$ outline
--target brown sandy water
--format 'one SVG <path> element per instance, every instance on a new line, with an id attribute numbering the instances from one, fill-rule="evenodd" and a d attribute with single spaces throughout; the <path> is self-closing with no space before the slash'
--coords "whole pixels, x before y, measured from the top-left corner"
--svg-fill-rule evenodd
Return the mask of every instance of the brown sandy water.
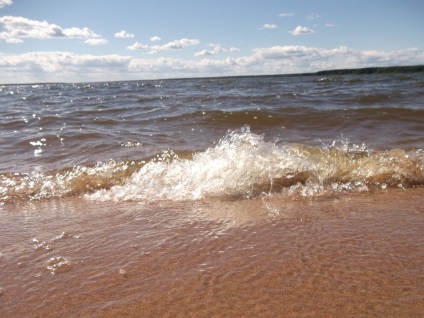
<path id="1" fill-rule="evenodd" d="M 424 188 L 403 190 L 394 189 L 341 196 L 319 196 L 308 198 L 289 198 L 276 195 L 264 198 L 229 200 L 218 199 L 184 202 L 159 202 L 148 204 L 133 202 L 94 202 L 79 198 L 52 199 L 34 203 L 6 204 L 0 207 L 0 317 L 378 317 L 423 317 L 424 310 Z"/>
<path id="2" fill-rule="evenodd" d="M 422 317 L 424 312 L 424 137 L 423 73 L 410 74 L 341 75 L 322 78 L 318 76 L 273 76 L 63 84 L 0 85 L 0 317 L 375 317 Z"/>

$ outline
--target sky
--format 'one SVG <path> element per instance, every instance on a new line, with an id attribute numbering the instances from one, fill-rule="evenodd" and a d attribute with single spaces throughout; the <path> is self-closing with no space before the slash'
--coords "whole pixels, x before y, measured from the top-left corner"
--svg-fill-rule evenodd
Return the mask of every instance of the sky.
<path id="1" fill-rule="evenodd" d="M 424 64 L 424 0 L 414 0 L 213 0 L 74 0 L 70 1 L 48 0 L 0 0 L 0 84 L 18 83 L 65 82 L 79 82 L 249 75 L 290 74 L 332 69 L 383 66 Z"/>

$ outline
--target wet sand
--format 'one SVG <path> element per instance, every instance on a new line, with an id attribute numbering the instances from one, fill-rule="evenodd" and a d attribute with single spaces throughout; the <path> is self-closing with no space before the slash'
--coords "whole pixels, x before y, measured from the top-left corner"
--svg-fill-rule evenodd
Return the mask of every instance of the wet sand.
<path id="1" fill-rule="evenodd" d="M 168 202 L 145 204 L 135 202 L 117 203 L 104 203 L 72 198 L 0 206 L 0 317 L 423 317 L 424 307 L 424 188 L 312 198 L 286 198 L 275 196 L 266 199 L 238 200 L 209 200 L 189 202 Z"/>

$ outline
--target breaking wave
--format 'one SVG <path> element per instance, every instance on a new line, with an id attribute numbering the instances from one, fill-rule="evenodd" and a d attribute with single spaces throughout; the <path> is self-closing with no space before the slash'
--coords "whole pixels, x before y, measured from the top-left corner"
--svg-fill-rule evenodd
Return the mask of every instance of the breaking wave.
<path id="1" fill-rule="evenodd" d="M 36 200 L 74 195 L 83 195 L 87 200 L 140 201 L 151 202 L 161 200 L 195 200 L 211 197 L 249 198 L 257 196 L 274 194 L 310 196 L 333 193 L 364 191 L 394 187 L 408 188 L 424 184 L 424 151 L 420 149 L 407 152 L 401 149 L 394 149 L 383 151 L 373 151 L 362 145 L 350 144 L 348 140 L 340 139 L 329 145 L 313 146 L 302 144 L 287 144 L 283 142 L 265 141 L 263 136 L 251 132 L 248 125 L 238 130 L 230 131 L 213 147 L 190 155 L 166 150 L 154 157 L 131 161 L 119 161 L 100 162 L 93 166 L 78 166 L 61 170 L 42 173 L 36 172 L 26 174 L 18 173 L 8 173 L 0 176 L 0 202 L 4 203 L 22 200 Z"/>

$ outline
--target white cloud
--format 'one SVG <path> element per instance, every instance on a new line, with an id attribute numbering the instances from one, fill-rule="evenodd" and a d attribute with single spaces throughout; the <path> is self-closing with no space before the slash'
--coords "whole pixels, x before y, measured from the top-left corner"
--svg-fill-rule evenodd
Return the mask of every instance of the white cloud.
<path id="1" fill-rule="evenodd" d="M 102 36 L 99 34 L 97 34 L 88 28 L 76 28 L 76 27 L 65 29 L 61 29 L 59 26 L 60 32 L 59 30 L 59 34 L 61 33 L 65 36 L 63 37 L 76 38 L 99 38 Z"/>
<path id="2" fill-rule="evenodd" d="M 160 51 L 171 50 L 180 50 L 188 46 L 191 46 L 196 45 L 200 43 L 197 39 L 188 39 L 184 38 L 182 39 L 173 41 L 163 45 L 157 45 L 151 46 L 147 45 L 137 42 L 132 45 L 127 47 L 128 50 L 149 50 L 149 52 L 147 52 L 151 54 L 155 54 Z"/>
<path id="3" fill-rule="evenodd" d="M 11 0 L 0 0 L 0 9 L 8 5 L 12 5 L 13 1 Z"/>
<path id="4" fill-rule="evenodd" d="M 354 54 L 349 55 L 349 63 L 360 65 L 371 66 L 378 65 L 382 66 L 389 65 L 406 65 L 423 64 L 424 60 L 424 53 L 422 50 L 415 48 L 406 49 L 391 51 L 384 51 L 368 50 L 357 52 L 353 52 Z"/>
<path id="5" fill-rule="evenodd" d="M 327 23 L 326 22 L 325 27 L 330 28 L 332 28 L 336 26 L 335 24 Z"/>
<path id="6" fill-rule="evenodd" d="M 173 41 L 168 43 L 161 46 L 152 46 L 152 49 L 157 51 L 166 50 L 179 50 L 184 48 L 188 46 L 192 46 L 196 45 L 200 43 L 197 39 L 190 39 L 184 38 L 182 39 Z"/>
<path id="7" fill-rule="evenodd" d="M 293 35 L 302 35 L 315 33 L 315 31 L 309 28 L 302 26 L 297 26 L 294 30 L 288 31 Z"/>
<path id="8" fill-rule="evenodd" d="M 207 56 L 216 55 L 225 52 L 226 50 L 219 46 L 217 46 L 212 50 L 203 50 L 199 52 L 195 53 L 195 56 Z"/>
<path id="9" fill-rule="evenodd" d="M 422 64 L 424 61 L 424 51 L 416 48 L 398 50 L 394 51 L 364 51 L 356 50 L 343 46 L 332 49 L 327 49 L 315 47 L 297 46 L 274 46 L 276 47 L 254 49 L 254 53 L 250 58 L 252 65 L 260 65 L 260 68 L 270 71 L 274 70 L 273 73 L 292 73 L 311 72 L 326 69 L 367 67 L 376 66 L 407 65 Z"/>
<path id="10" fill-rule="evenodd" d="M 23 40 L 15 38 L 9 38 L 5 39 L 6 43 L 16 44 L 21 43 L 23 43 Z"/>
<path id="11" fill-rule="evenodd" d="M 230 50 L 231 53 L 235 53 L 240 52 L 240 49 L 239 48 L 231 47 Z"/>
<path id="12" fill-rule="evenodd" d="M 161 38 L 157 36 L 154 36 L 150 38 L 150 41 L 155 42 L 161 41 Z"/>
<path id="13" fill-rule="evenodd" d="M 194 54 L 196 55 L 194 56 L 206 56 L 215 54 L 212 52 L 214 51 L 203 50 Z"/>
<path id="14" fill-rule="evenodd" d="M 108 43 L 108 40 L 101 38 L 99 39 L 88 39 L 83 42 L 90 45 L 103 45 Z"/>
<path id="15" fill-rule="evenodd" d="M 218 46 L 219 47 L 215 47 L 214 49 L 214 53 L 216 54 L 219 54 L 225 52 L 226 50 Z"/>
<path id="16" fill-rule="evenodd" d="M 128 50 L 144 50 L 149 48 L 149 46 L 141 43 L 139 42 L 135 42 L 134 44 L 127 47 Z"/>
<path id="17" fill-rule="evenodd" d="M 341 47 L 331 50 L 313 47 L 299 46 L 294 46 L 277 46 L 266 48 L 259 48 L 254 50 L 255 55 L 260 58 L 266 60 L 287 60 L 285 59 L 298 60 L 300 59 L 305 60 L 310 60 L 325 59 L 331 56 L 336 55 L 342 55 L 351 51 L 345 47 Z"/>
<path id="18" fill-rule="evenodd" d="M 262 27 L 262 29 L 276 29 L 278 26 L 275 24 L 264 24 Z"/>
<path id="19" fill-rule="evenodd" d="M 117 38 L 134 38 L 135 36 L 136 35 L 127 32 L 123 30 L 121 31 L 116 33 L 113 35 Z"/>
<path id="20" fill-rule="evenodd" d="M 8 16 L 0 17 L 0 22 L 6 31 L 0 33 L 0 39 L 4 39 L 9 43 L 17 43 L 19 39 L 26 38 L 44 39 L 55 38 L 101 38 L 101 35 L 97 34 L 88 28 L 76 28 L 76 27 L 64 29 L 55 24 L 51 24 L 46 21 L 31 20 L 23 17 Z"/>
<path id="21" fill-rule="evenodd" d="M 295 15 L 294 13 L 282 13 L 277 15 L 279 16 L 277 17 L 291 17 Z"/>
<path id="22" fill-rule="evenodd" d="M 156 58 L 142 58 L 129 56 L 111 55 L 82 55 L 66 52 L 37 52 L 22 54 L 0 54 L 0 83 L 58 82 L 69 82 L 92 81 L 146 79 L 177 77 L 215 76 L 277 74 L 312 72 L 325 69 L 366 67 L 373 66 L 405 65 L 424 64 L 424 50 L 414 48 L 391 51 L 364 51 L 356 50 L 346 47 L 339 47 L 331 49 L 302 46 L 275 46 L 254 49 L 250 54 L 234 58 L 226 57 L 221 59 L 216 56 L 190 60 L 160 57 Z"/>
<path id="23" fill-rule="evenodd" d="M 119 74 L 126 70 L 131 57 L 112 55 L 97 56 L 89 55 L 80 55 L 68 52 L 33 52 L 29 53 L 16 55 L 6 55 L 0 54 L 0 73 L 2 73 L 2 82 L 32 82 L 55 81 L 89 81 L 96 80 L 100 81 L 110 79 L 105 77 L 105 71 L 109 76 L 112 74 Z M 19 76 L 15 75 L 19 72 Z"/>

